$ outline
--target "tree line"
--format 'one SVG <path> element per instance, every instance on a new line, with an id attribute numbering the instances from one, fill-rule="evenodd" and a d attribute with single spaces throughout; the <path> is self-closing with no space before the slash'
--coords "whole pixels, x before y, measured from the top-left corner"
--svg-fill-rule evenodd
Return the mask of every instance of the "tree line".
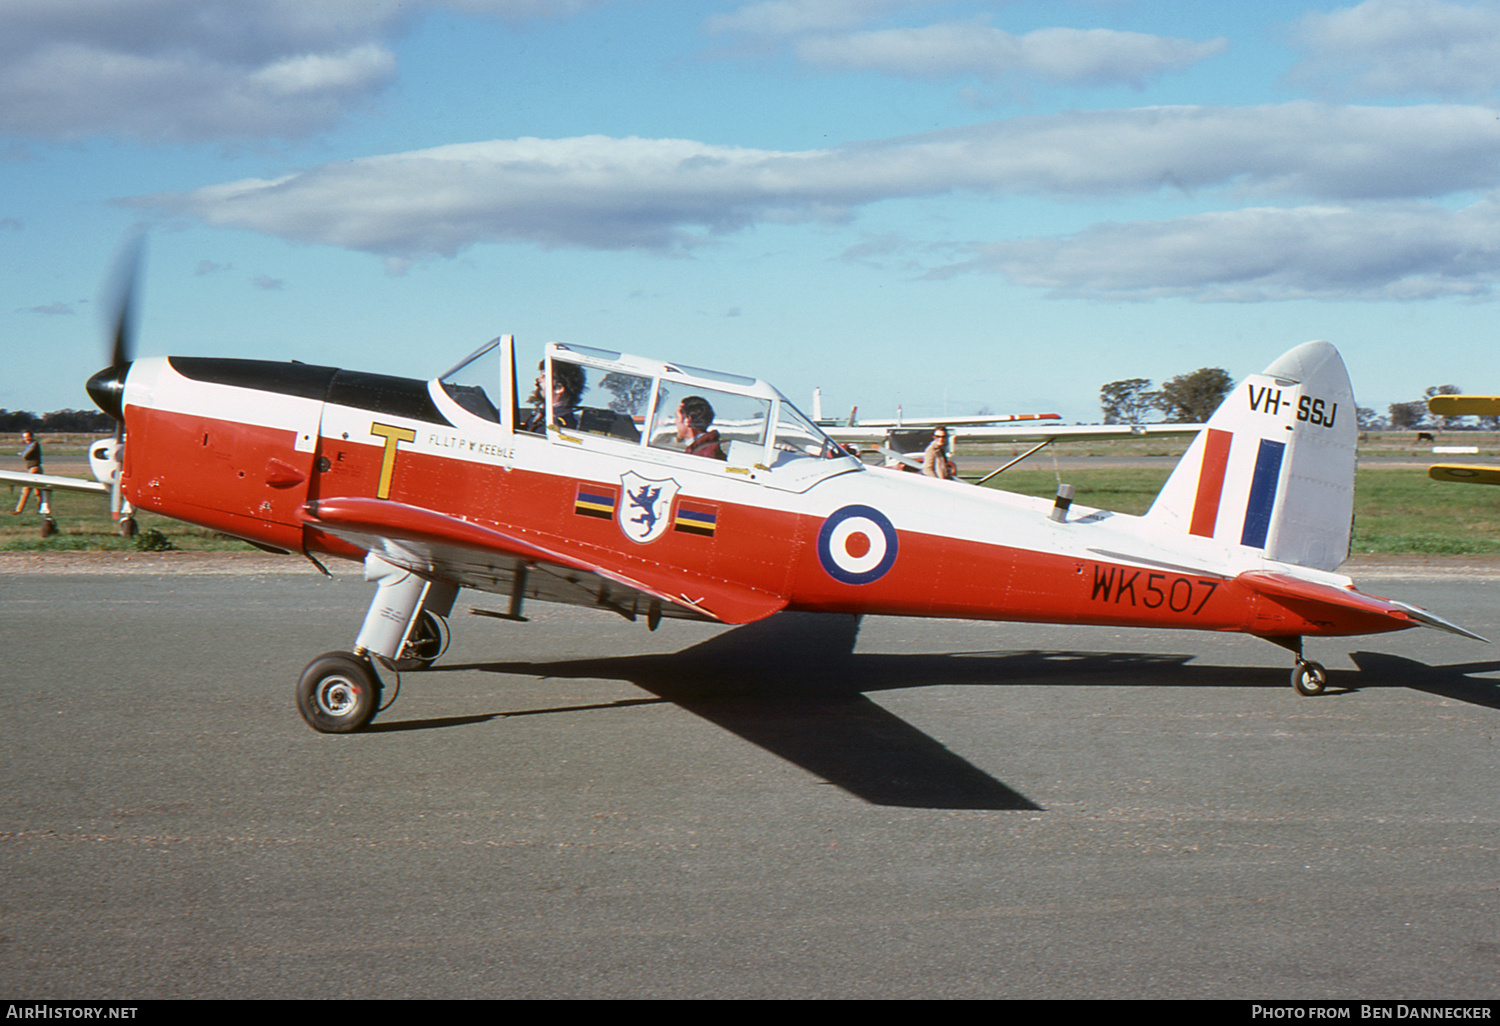
<path id="1" fill-rule="evenodd" d="M 1442 416 L 1430 414 L 1426 400 L 1436 396 L 1464 394 L 1459 387 L 1450 384 L 1430 387 L 1425 390 L 1423 399 L 1411 402 L 1391 404 L 1388 408 L 1388 427 L 1393 430 L 1415 430 L 1426 428 L 1441 430 L 1464 429 L 1500 430 L 1500 416 Z"/>
<path id="2" fill-rule="evenodd" d="M 1219 368 L 1201 368 L 1195 372 L 1174 377 L 1156 389 L 1150 379 L 1132 378 L 1108 383 L 1101 387 L 1100 400 L 1105 424 L 1141 424 L 1154 410 L 1166 423 L 1202 423 L 1209 419 L 1233 386 L 1233 380 L 1225 369 Z"/>
<path id="3" fill-rule="evenodd" d="M 1100 388 L 1101 409 L 1105 424 L 1142 424 L 1155 412 L 1166 423 L 1202 423 L 1209 419 L 1233 387 L 1233 380 L 1223 368 L 1202 368 L 1191 373 L 1177 376 L 1157 387 L 1148 379 L 1133 378 L 1107 383 Z M 1448 384 L 1426 388 L 1422 400 L 1390 404 L 1384 418 L 1371 408 L 1361 407 L 1356 411 L 1360 430 L 1464 429 L 1476 427 L 1487 430 L 1500 430 L 1500 416 L 1437 416 L 1429 413 L 1427 400 L 1433 396 L 1462 394 L 1461 388 Z"/>
<path id="4" fill-rule="evenodd" d="M 41 433 L 60 433 L 64 432 L 83 433 L 106 433 L 113 430 L 114 422 L 109 416 L 100 411 L 77 410 L 67 409 L 40 414 L 24 411 L 12 411 L 0 408 L 0 433 L 15 433 L 30 431 Z"/>

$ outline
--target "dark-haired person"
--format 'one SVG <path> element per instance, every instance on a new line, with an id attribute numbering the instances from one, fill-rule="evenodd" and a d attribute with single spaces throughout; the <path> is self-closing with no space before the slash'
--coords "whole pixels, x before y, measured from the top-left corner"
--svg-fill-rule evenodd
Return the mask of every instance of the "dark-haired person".
<path id="1" fill-rule="evenodd" d="M 946 479 L 956 478 L 956 467 L 947 451 L 948 436 L 946 429 L 940 426 L 934 430 L 932 440 L 924 451 L 922 461 L 922 471 L 923 475 Z"/>
<path id="2" fill-rule="evenodd" d="M 683 399 L 679 405 L 675 419 L 677 439 L 684 443 L 686 453 L 724 461 L 727 457 L 721 446 L 718 432 L 710 427 L 714 417 L 714 410 L 707 400 L 694 394 Z"/>
<path id="3" fill-rule="evenodd" d="M 578 405 L 585 388 L 586 379 L 584 369 L 579 365 L 555 361 L 552 365 L 552 426 L 577 430 L 579 422 Z M 534 390 L 528 400 L 534 409 L 521 426 L 521 430 L 537 433 L 546 433 L 546 401 L 544 397 L 545 361 L 537 365 L 540 372 L 536 379 Z"/>
<path id="4" fill-rule="evenodd" d="M 30 474 L 43 474 L 41 446 L 31 431 L 23 431 L 23 449 L 20 455 L 26 466 L 26 472 Z M 23 513 L 33 491 L 36 491 L 40 512 L 46 514 L 48 510 L 48 500 L 47 491 L 39 487 L 35 488 L 28 486 L 23 488 L 17 507 L 11 513 L 16 514 Z"/>

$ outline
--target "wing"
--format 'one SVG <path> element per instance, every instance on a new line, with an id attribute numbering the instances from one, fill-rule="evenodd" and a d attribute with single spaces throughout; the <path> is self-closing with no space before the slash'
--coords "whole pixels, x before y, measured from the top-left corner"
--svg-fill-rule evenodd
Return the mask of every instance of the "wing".
<path id="1" fill-rule="evenodd" d="M 1434 480 L 1450 482 L 1500 485 L 1500 466 L 1462 465 L 1439 464 L 1429 467 L 1428 476 Z"/>
<path id="2" fill-rule="evenodd" d="M 853 427 L 888 428 L 916 428 L 944 426 L 967 426 L 1000 425 L 1024 422 L 1057 421 L 1061 419 L 1056 413 L 1030 414 L 951 416 L 924 418 L 874 419 L 859 420 L 852 411 L 845 425 Z M 820 421 L 818 426 L 826 428 L 833 422 L 825 423 Z"/>
<path id="3" fill-rule="evenodd" d="M 303 506 L 302 515 L 307 525 L 349 542 L 423 576 L 450 581 L 462 587 L 541 600 L 606 608 L 632 619 L 639 614 L 742 624 L 758 620 L 784 608 L 787 598 L 728 582 L 670 569 L 616 551 L 554 539 L 541 543 L 431 510 L 386 500 L 353 497 L 318 500 Z"/>
<path id="4" fill-rule="evenodd" d="M 99 481 L 53 475 L 8 471 L 0 470 L 0 481 L 23 485 L 59 490 L 67 490 L 91 492 L 108 496 L 110 491 L 109 487 Z"/>
<path id="5" fill-rule="evenodd" d="M 1438 395 L 1428 398 L 1428 409 L 1434 414 L 1442 416 L 1491 416 L 1500 415 L 1500 396 L 1452 395 Z"/>
<path id="6" fill-rule="evenodd" d="M 968 441 L 1017 442 L 1033 443 L 1055 440 L 1090 440 L 1101 441 L 1139 438 L 1188 437 L 1196 435 L 1203 425 L 1196 424 L 1108 425 L 1063 425 L 1040 420 L 1026 423 L 964 427 L 952 431 L 956 439 Z M 870 426 L 866 425 L 823 427 L 824 432 L 839 443 L 874 443 L 884 441 L 889 432 L 933 425 L 907 423 L 903 428 Z"/>

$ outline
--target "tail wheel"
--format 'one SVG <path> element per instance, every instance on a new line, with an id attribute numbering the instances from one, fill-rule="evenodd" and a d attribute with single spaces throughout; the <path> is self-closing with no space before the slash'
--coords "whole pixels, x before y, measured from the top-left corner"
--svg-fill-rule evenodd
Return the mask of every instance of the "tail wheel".
<path id="1" fill-rule="evenodd" d="M 1327 672 L 1321 664 L 1311 661 L 1299 661 L 1292 671 L 1291 682 L 1294 689 L 1299 695 L 1308 696 L 1320 695 L 1325 691 L 1327 683 Z"/>
<path id="2" fill-rule="evenodd" d="M 323 733 L 347 733 L 359 730 L 368 724 L 380 707 L 381 684 L 368 660 L 344 652 L 331 652 L 320 656 L 311 662 L 300 677 L 297 687 L 297 703 L 300 714 L 313 729 Z"/>

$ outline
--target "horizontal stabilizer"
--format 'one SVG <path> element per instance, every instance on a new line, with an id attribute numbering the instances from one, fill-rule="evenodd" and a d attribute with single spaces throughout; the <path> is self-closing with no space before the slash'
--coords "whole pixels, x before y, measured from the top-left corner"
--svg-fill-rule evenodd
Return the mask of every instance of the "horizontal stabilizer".
<path id="1" fill-rule="evenodd" d="M 1271 571 L 1251 571 L 1239 575 L 1235 580 L 1261 594 L 1280 602 L 1296 604 L 1304 603 L 1335 607 L 1342 610 L 1431 627 L 1480 641 L 1489 640 L 1418 607 L 1406 603 L 1364 594 L 1351 588 L 1343 588 L 1304 579 L 1289 574 Z"/>
<path id="2" fill-rule="evenodd" d="M 602 565 L 595 551 L 557 539 L 543 545 L 446 514 L 393 501 L 359 497 L 321 499 L 304 505 L 302 516 L 309 527 L 319 529 L 418 572 L 444 579 L 445 573 L 492 561 L 499 557 L 586 574 L 723 623 L 740 624 L 761 619 L 783 609 L 787 599 L 728 582 L 666 571 L 644 563 L 618 569 Z M 428 566 L 412 566 L 402 552 L 418 554 Z"/>
<path id="3" fill-rule="evenodd" d="M 1419 607 L 1395 600 L 1388 600 L 1393 605 L 1399 608 L 1424 625 L 1476 640 L 1488 642 L 1486 638 L 1458 626 Z"/>

